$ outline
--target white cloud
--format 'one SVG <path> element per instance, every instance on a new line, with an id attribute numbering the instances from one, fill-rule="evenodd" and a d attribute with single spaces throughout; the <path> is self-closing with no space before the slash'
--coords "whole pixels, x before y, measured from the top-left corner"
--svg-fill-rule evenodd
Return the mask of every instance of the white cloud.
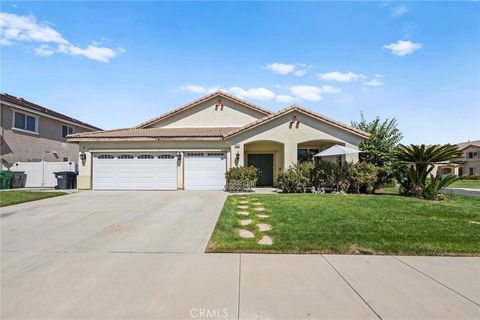
<path id="1" fill-rule="evenodd" d="M 394 17 L 398 17 L 403 15 L 409 12 L 411 10 L 405 5 L 401 5 L 391 8 L 391 15 Z"/>
<path id="2" fill-rule="evenodd" d="M 413 53 L 417 50 L 421 49 L 423 44 L 419 43 L 414 43 L 410 41 L 408 41 L 400 40 L 395 43 L 392 43 L 388 45 L 385 45 L 384 48 L 390 49 L 392 54 L 400 56 L 405 56 Z"/>
<path id="3" fill-rule="evenodd" d="M 378 79 L 379 78 L 376 78 L 372 79 L 362 84 L 365 86 L 374 87 L 378 87 L 383 85 L 383 82 Z"/>
<path id="4" fill-rule="evenodd" d="M 231 87 L 227 90 L 232 94 L 240 98 L 247 98 L 259 100 L 270 100 L 275 98 L 275 93 L 268 89 L 264 88 L 255 88 L 245 89 L 238 87 Z"/>
<path id="5" fill-rule="evenodd" d="M 82 56 L 94 60 L 102 62 L 106 62 L 124 52 L 126 50 L 121 48 L 114 49 L 100 46 L 94 43 L 85 48 L 81 48 L 70 43 L 67 39 L 63 38 L 61 34 L 45 22 L 39 22 L 32 16 L 20 16 L 15 14 L 0 12 L 0 45 L 11 45 L 15 43 L 37 43 L 41 45 L 34 49 L 34 53 L 41 56 L 48 56 L 57 53 L 62 53 L 74 56 Z"/>
<path id="6" fill-rule="evenodd" d="M 49 56 L 54 54 L 55 52 L 55 50 L 51 47 L 49 45 L 43 44 L 33 50 L 36 55 L 43 56 Z"/>
<path id="7" fill-rule="evenodd" d="M 276 63 L 272 63 L 265 66 L 267 69 L 275 73 L 281 74 L 283 75 L 291 73 L 295 71 L 296 67 L 295 65 L 291 64 Z"/>
<path id="8" fill-rule="evenodd" d="M 343 73 L 338 71 L 332 71 L 334 72 L 322 73 L 318 74 L 317 77 L 322 80 L 328 80 L 342 82 L 349 82 L 356 81 L 364 77 L 363 75 L 354 73 L 352 72 Z"/>
<path id="9" fill-rule="evenodd" d="M 305 75 L 307 71 L 304 69 L 300 69 L 302 70 L 298 70 L 294 72 L 294 75 L 298 77 L 301 77 Z"/>
<path id="10" fill-rule="evenodd" d="M 200 94 L 206 94 L 214 92 L 220 90 L 220 87 L 216 86 L 216 87 L 207 88 L 199 85 L 195 85 L 189 84 L 191 85 L 180 86 L 179 90 Z"/>
<path id="11" fill-rule="evenodd" d="M 290 89 L 291 94 L 299 98 L 310 101 L 319 101 L 323 99 L 321 95 L 320 94 L 322 93 L 322 89 L 318 87 L 314 86 L 302 85 L 298 85 L 296 86 L 291 86 Z"/>
<path id="12" fill-rule="evenodd" d="M 294 101 L 295 99 L 294 97 L 287 95 L 277 95 L 276 98 L 277 101 L 283 103 L 290 103 Z"/>
<path id="13" fill-rule="evenodd" d="M 339 93 L 341 92 L 341 89 L 331 86 L 327 85 L 323 85 L 322 88 L 322 92 L 326 94 L 330 94 Z"/>

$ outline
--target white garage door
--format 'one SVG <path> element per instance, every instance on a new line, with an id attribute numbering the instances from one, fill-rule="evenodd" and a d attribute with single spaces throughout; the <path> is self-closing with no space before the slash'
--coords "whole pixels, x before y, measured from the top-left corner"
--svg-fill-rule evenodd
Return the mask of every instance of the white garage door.
<path id="1" fill-rule="evenodd" d="M 177 190 L 177 159 L 175 154 L 165 153 L 140 153 L 136 154 L 128 153 L 123 154 L 95 154 L 93 162 L 93 189 L 100 190 L 110 189 L 115 190 Z"/>
<path id="2" fill-rule="evenodd" d="M 223 153 L 211 153 L 195 152 L 193 153 L 186 153 L 184 164 L 184 172 L 185 190 L 224 190 L 225 184 L 226 160 L 226 155 Z"/>

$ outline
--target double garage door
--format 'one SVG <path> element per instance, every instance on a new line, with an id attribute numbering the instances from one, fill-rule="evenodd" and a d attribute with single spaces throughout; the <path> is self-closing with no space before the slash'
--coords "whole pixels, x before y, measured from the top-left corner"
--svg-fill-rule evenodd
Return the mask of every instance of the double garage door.
<path id="1" fill-rule="evenodd" d="M 100 190 L 177 190 L 177 183 L 178 161 L 176 153 L 131 153 L 113 154 L 109 153 L 107 154 L 95 154 L 93 160 L 93 189 Z M 192 153 L 185 153 L 184 166 L 184 186 L 185 190 L 223 190 L 225 185 L 226 158 L 224 153 L 217 153 L 196 152 Z"/>

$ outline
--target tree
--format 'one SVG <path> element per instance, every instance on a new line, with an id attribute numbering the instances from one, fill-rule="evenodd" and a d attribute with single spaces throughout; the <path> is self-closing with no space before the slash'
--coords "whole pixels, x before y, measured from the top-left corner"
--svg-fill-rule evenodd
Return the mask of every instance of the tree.
<path id="1" fill-rule="evenodd" d="M 403 136 L 398 126 L 397 118 L 387 119 L 382 122 L 378 116 L 373 120 L 369 122 L 366 120 L 362 112 L 360 122 L 352 122 L 351 125 L 355 128 L 362 130 L 369 133 L 369 137 L 359 144 L 359 148 L 361 152 L 359 156 L 360 161 L 364 161 L 379 166 L 377 182 L 374 187 L 374 190 L 379 188 L 383 184 L 391 180 L 394 175 L 393 169 L 392 167 L 395 160 L 395 151 L 397 146 L 403 138 Z"/>
<path id="2" fill-rule="evenodd" d="M 436 163 L 457 159 L 461 157 L 461 153 L 458 149 L 456 145 L 452 145 L 448 144 L 444 145 L 433 145 L 427 146 L 423 144 L 419 145 L 410 144 L 409 146 L 403 145 L 399 145 L 398 149 L 395 156 L 397 160 L 410 166 L 406 172 L 407 177 L 414 187 L 414 194 L 418 196 L 421 195 L 425 197 L 425 190 L 433 187 L 434 186 L 427 188 L 427 178 L 434 168 Z M 429 183 L 435 183 L 443 188 L 447 186 L 455 180 L 447 179 L 445 181 L 433 180 Z"/>

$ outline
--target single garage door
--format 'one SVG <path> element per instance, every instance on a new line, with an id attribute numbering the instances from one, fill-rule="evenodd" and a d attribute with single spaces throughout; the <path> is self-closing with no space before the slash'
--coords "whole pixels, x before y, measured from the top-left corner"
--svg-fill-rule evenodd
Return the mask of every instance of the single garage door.
<path id="1" fill-rule="evenodd" d="M 175 154 L 165 153 L 139 153 L 137 154 L 129 153 L 123 154 L 95 154 L 93 160 L 93 189 L 100 190 L 177 190 L 177 159 Z"/>
<path id="2" fill-rule="evenodd" d="M 225 153 L 191 152 L 193 153 L 186 153 L 184 161 L 184 176 L 185 190 L 224 190 L 225 186 L 226 158 Z"/>

